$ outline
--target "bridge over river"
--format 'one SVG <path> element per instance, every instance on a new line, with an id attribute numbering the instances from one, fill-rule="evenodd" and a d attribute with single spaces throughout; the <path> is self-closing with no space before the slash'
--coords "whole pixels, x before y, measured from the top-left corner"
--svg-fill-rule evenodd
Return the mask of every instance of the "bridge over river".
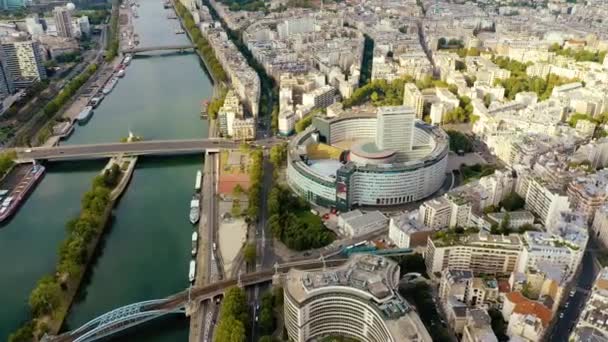
<path id="1" fill-rule="evenodd" d="M 21 148 L 17 150 L 17 159 L 21 161 L 43 160 L 54 161 L 96 159 L 101 159 L 111 157 L 120 154 L 125 154 L 137 156 L 148 155 L 169 155 L 203 153 L 205 150 L 234 149 L 239 147 L 239 143 L 230 140 L 215 138 L 207 139 L 175 140 L 146 141 L 123 143 L 112 143 L 77 145 L 70 145 L 50 147 Z"/>
<path id="2" fill-rule="evenodd" d="M 93 319 L 75 330 L 69 331 L 57 336 L 44 336 L 41 342 L 89 342 L 97 340 L 160 317 L 170 314 L 187 313 L 188 306 L 197 305 L 201 302 L 223 294 L 229 288 L 235 286 L 245 287 L 252 286 L 272 280 L 275 275 L 279 276 L 287 272 L 293 267 L 301 269 L 317 269 L 323 267 L 334 267 L 342 264 L 348 259 L 320 260 L 316 258 L 275 265 L 274 269 L 268 269 L 243 275 L 236 279 L 227 279 L 204 286 L 191 288 L 163 299 L 153 300 L 131 304 L 111 311 Z"/>
<path id="3" fill-rule="evenodd" d="M 147 52 L 166 51 L 170 51 L 174 50 L 181 51 L 189 49 L 193 49 L 196 47 L 192 44 L 182 44 L 178 45 L 162 45 L 156 46 L 138 47 L 124 48 L 121 50 L 123 54 L 127 53 L 134 54 Z"/>

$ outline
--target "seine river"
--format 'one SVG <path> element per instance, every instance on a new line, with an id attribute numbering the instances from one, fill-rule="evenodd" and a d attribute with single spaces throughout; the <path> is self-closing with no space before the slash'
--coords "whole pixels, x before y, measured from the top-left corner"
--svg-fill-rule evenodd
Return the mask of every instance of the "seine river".
<path id="1" fill-rule="evenodd" d="M 98 254 L 67 320 L 67 328 L 76 327 L 114 308 L 144 300 L 161 298 L 186 288 L 192 228 L 188 220 L 189 202 L 194 185 L 196 170 L 202 166 L 202 156 L 164 158 L 142 158 L 138 163 L 132 182 L 116 207 L 112 222 L 100 246 Z M 197 56 L 191 52 L 136 57 L 127 69 L 126 75 L 105 99 L 85 126 L 79 126 L 65 144 L 116 142 L 130 131 L 148 140 L 207 137 L 207 124 L 199 118 L 200 101 L 212 95 L 212 85 Z M 47 174 L 13 219 L 0 230 L 0 301 L 3 313 L 0 322 L 0 340 L 6 340 L 7 336 L 29 317 L 27 304 L 29 293 L 41 276 L 53 272 L 59 244 L 65 235 L 65 223 L 78 213 L 82 194 L 88 189 L 94 176 L 104 165 L 104 161 L 49 163 Z M 173 34 L 179 22 L 167 19 L 161 0 L 141 0 L 135 25 L 142 46 L 183 43 L 187 41 L 186 36 Z M 175 315 L 132 330 L 115 339 L 126 341 L 187 341 L 188 320 Z"/>

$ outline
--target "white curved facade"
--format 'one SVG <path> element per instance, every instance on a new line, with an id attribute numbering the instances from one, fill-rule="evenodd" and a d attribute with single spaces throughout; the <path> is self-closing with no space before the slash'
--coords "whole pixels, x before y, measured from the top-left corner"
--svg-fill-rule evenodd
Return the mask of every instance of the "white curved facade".
<path id="1" fill-rule="evenodd" d="M 398 285 L 399 269 L 395 262 L 381 257 L 368 255 L 353 255 L 347 263 L 336 270 L 306 271 L 291 270 L 288 275 L 288 280 L 284 290 L 284 312 L 285 326 L 290 340 L 303 342 L 328 336 L 344 336 L 367 342 L 386 342 L 431 341 L 430 337 L 415 311 L 411 310 L 408 303 L 396 293 L 395 289 Z M 369 266 L 381 258 L 383 265 L 370 270 Z M 360 267 L 363 263 L 366 267 Z"/>
<path id="2" fill-rule="evenodd" d="M 430 126 L 420 121 L 414 122 L 411 150 L 401 151 L 389 156 L 390 150 L 381 150 L 370 148 L 366 151 L 360 151 L 362 146 L 376 138 L 377 119 L 374 113 L 367 113 L 313 121 L 313 125 L 295 137 L 291 142 L 288 157 L 287 182 L 294 191 L 309 201 L 322 206 L 334 206 L 342 211 L 349 210 L 355 206 L 382 206 L 399 205 L 421 200 L 430 196 L 441 188 L 446 176 L 447 161 L 449 148 L 449 137 L 439 128 Z M 344 164 L 331 176 L 318 174 L 310 165 L 303 147 L 314 140 L 312 135 L 320 137 L 321 141 L 331 145 L 352 141 L 356 144 Z"/>

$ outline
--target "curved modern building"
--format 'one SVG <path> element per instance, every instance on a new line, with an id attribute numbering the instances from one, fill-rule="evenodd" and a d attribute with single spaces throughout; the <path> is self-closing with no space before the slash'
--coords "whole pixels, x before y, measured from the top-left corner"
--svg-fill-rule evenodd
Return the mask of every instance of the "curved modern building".
<path id="1" fill-rule="evenodd" d="M 292 189 L 306 199 L 318 205 L 335 207 L 342 211 L 348 210 L 355 206 L 384 206 L 397 205 L 416 201 L 426 198 L 438 190 L 444 182 L 449 148 L 449 138 L 440 128 L 428 125 L 416 119 L 412 108 L 403 106 L 377 108 L 377 112 L 350 113 L 335 118 L 315 117 L 311 126 L 291 139 L 289 150 L 287 180 Z"/>
<path id="2" fill-rule="evenodd" d="M 399 280 L 399 266 L 392 260 L 378 256 L 363 254 L 353 254 L 346 264 L 330 270 L 304 271 L 293 269 L 288 272 L 284 289 L 284 313 L 285 327 L 291 341 L 306 341 L 319 339 L 325 336 L 344 336 L 361 341 L 384 342 L 431 341 L 431 338 L 417 314 L 396 291 Z"/>

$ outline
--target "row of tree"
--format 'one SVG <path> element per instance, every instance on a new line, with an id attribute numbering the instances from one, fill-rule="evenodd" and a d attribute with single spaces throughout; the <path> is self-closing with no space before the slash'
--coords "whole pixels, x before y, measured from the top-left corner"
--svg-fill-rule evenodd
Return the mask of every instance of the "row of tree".
<path id="1" fill-rule="evenodd" d="M 554 43 L 549 49 L 549 51 L 554 52 L 559 56 L 563 56 L 570 57 L 574 59 L 578 62 L 593 62 L 602 63 L 606 57 L 607 51 L 597 51 L 595 52 L 582 49 L 581 50 L 565 49 L 560 45 L 558 43 Z"/>
<path id="2" fill-rule="evenodd" d="M 0 154 L 0 179 L 2 179 L 9 171 L 14 165 L 15 164 L 14 162 L 17 156 L 15 151 L 9 151 L 1 153 Z"/>
<path id="3" fill-rule="evenodd" d="M 58 251 L 59 257 L 54 274 L 45 276 L 40 279 L 30 294 L 29 305 L 33 319 L 23 325 L 8 338 L 10 342 L 28 342 L 39 337 L 48 331 L 48 317 L 55 317 L 62 310 L 67 310 L 69 300 L 68 295 L 71 285 L 77 286 L 78 280 L 82 275 L 91 253 L 92 243 L 102 232 L 108 215 L 107 211 L 111 205 L 110 194 L 111 190 L 118 182 L 121 172 L 118 165 L 114 163 L 112 167 L 94 179 L 91 189 L 85 193 L 82 199 L 80 215 L 70 220 L 66 225 L 67 236 L 62 242 Z"/>
<path id="4" fill-rule="evenodd" d="M 66 104 L 69 100 L 92 75 L 97 71 L 98 65 L 96 64 L 91 64 L 85 71 L 78 76 L 73 79 L 65 86 L 55 98 L 44 106 L 43 110 L 46 116 L 50 118 L 56 114 L 62 106 Z"/>
<path id="5" fill-rule="evenodd" d="M 309 204 L 300 197 L 293 196 L 287 188 L 279 185 L 275 185 L 269 195 L 268 202 L 269 218 L 268 223 L 271 229 L 273 236 L 281 241 L 291 249 L 299 251 L 323 247 L 331 243 L 335 238 L 334 234 L 325 227 L 319 217 L 311 213 Z"/>
<path id="6" fill-rule="evenodd" d="M 275 145 L 270 149 L 270 153 L 269 158 L 275 169 L 276 170 L 277 170 L 285 164 L 287 157 L 288 147 L 287 143 L 283 143 Z"/>
<path id="7" fill-rule="evenodd" d="M 209 118 L 214 120 L 217 119 L 220 108 L 223 106 L 227 92 L 227 90 L 223 87 L 222 86 L 219 96 L 213 98 L 210 102 L 207 108 L 207 114 Z"/>
<path id="8" fill-rule="evenodd" d="M 226 82 L 228 78 L 219 61 L 215 55 L 214 51 L 208 40 L 204 37 L 195 22 L 189 10 L 179 1 L 175 1 L 175 5 L 176 13 L 182 17 L 185 28 L 188 31 L 193 42 L 205 60 L 209 70 L 208 70 L 212 75 L 215 82 Z"/>
<path id="9" fill-rule="evenodd" d="M 446 133 L 449 135 L 450 149 L 455 152 L 461 152 L 468 153 L 473 151 L 473 144 L 469 138 L 464 134 L 458 131 L 448 130 Z"/>
<path id="10" fill-rule="evenodd" d="M 105 57 L 106 61 L 111 61 L 118 55 L 119 45 L 119 10 L 122 0 L 112 0 L 112 9 L 111 13 L 110 26 L 109 30 L 108 35 L 107 49 Z"/>
<path id="11" fill-rule="evenodd" d="M 506 57 L 496 56 L 491 59 L 495 64 L 501 68 L 511 71 L 511 75 L 508 79 L 500 80 L 496 80 L 496 84 L 500 85 L 505 88 L 505 96 L 509 99 L 513 99 L 517 93 L 522 92 L 531 91 L 536 93 L 541 101 L 547 99 L 551 96 L 553 88 L 564 84 L 578 81 L 579 80 L 566 78 L 551 74 L 544 78 L 540 77 L 531 77 L 526 74 L 526 69 L 532 63 L 523 63 Z"/>
<path id="12" fill-rule="evenodd" d="M 260 332 L 262 336 L 259 341 L 272 341 L 271 334 L 275 331 L 277 318 L 276 313 L 277 311 L 281 312 L 283 304 L 283 288 L 279 287 L 274 287 L 272 291 L 268 291 L 262 296 L 260 308 L 258 313 L 259 317 L 259 322 Z"/>
<path id="13" fill-rule="evenodd" d="M 248 169 L 250 178 L 250 186 L 248 190 L 248 202 L 247 215 L 251 223 L 252 222 L 256 222 L 259 213 L 262 187 L 263 169 L 263 154 L 262 150 L 256 149 L 252 149 L 249 153 L 250 160 Z"/>
<path id="14" fill-rule="evenodd" d="M 237 287 L 232 287 L 226 291 L 220 308 L 219 318 L 214 335 L 214 342 L 244 342 L 246 339 L 246 331 L 249 321 L 248 307 L 244 290 Z"/>

